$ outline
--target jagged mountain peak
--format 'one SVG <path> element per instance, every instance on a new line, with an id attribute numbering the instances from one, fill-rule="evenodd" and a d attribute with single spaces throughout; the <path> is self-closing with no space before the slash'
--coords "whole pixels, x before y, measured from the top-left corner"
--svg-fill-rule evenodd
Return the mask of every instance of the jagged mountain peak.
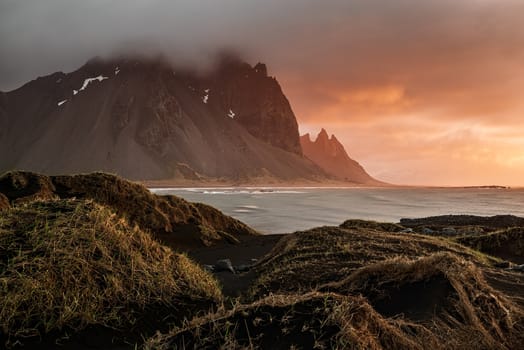
<path id="1" fill-rule="evenodd" d="M 327 131 L 323 127 L 316 137 L 315 141 L 311 141 L 311 138 L 309 133 L 305 135 L 301 136 L 301 142 L 304 149 L 304 144 L 313 143 L 317 149 L 321 149 L 323 153 L 330 156 L 335 157 L 339 154 L 343 157 L 349 158 L 343 146 L 339 141 L 334 134 L 329 135 Z"/>
<path id="2" fill-rule="evenodd" d="M 301 136 L 300 135 L 301 140 L 303 139 L 308 141 L 311 142 L 312 142 L 310 133 L 307 133 L 305 134 Z"/>
<path id="3" fill-rule="evenodd" d="M 331 141 L 335 143 L 341 144 L 339 140 L 338 140 L 334 134 L 332 134 L 330 138 Z"/>
<path id="4" fill-rule="evenodd" d="M 327 132 L 323 127 L 317 136 L 316 142 L 318 142 L 322 140 L 329 140 L 329 136 Z"/>
<path id="5" fill-rule="evenodd" d="M 330 174 L 342 180 L 366 184 L 381 184 L 377 180 L 373 179 L 364 169 L 359 163 L 349 157 L 344 147 L 339 141 L 333 133 L 330 138 L 326 130 L 322 128 L 314 142 L 311 139 L 309 133 L 300 137 L 300 139 L 304 155 Z"/>

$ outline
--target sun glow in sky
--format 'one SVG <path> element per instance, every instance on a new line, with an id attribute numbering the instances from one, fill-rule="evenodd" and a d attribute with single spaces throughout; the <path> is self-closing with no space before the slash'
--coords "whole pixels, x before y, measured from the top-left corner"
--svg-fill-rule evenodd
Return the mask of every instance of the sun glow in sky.
<path id="1" fill-rule="evenodd" d="M 433 185 L 479 185 L 494 184 L 524 186 L 524 2 L 500 1 L 426 2 L 422 5 L 403 0 L 385 9 L 370 7 L 361 8 L 360 17 L 344 23 L 338 30 L 336 44 L 322 41 L 323 51 L 333 53 L 318 60 L 319 67 L 277 71 L 297 116 L 302 133 L 317 133 L 322 126 L 342 140 L 349 153 L 377 178 L 394 183 Z"/>
<path id="2" fill-rule="evenodd" d="M 357 160 L 375 177 L 391 183 L 437 185 L 524 185 L 524 4 L 523 0 L 325 0 L 278 0 L 254 1 L 236 0 L 178 1 L 156 0 L 151 2 L 115 0 L 110 2 L 100 1 L 47 0 L 36 3 L 9 1 L 0 3 L 0 40 L 2 47 L 0 58 L 0 90 L 8 90 L 37 76 L 60 70 L 74 70 L 94 55 L 110 55 L 122 49 L 145 53 L 162 51 L 175 59 L 205 65 L 212 53 L 225 48 L 236 50 L 252 63 L 263 61 L 281 84 L 296 114 L 302 133 L 316 133 L 323 127 L 342 141 L 350 155 Z"/>

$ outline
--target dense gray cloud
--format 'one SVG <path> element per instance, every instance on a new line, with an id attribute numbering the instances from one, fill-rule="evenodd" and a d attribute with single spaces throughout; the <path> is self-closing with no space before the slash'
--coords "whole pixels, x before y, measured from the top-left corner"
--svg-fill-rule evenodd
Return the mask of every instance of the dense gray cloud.
<path id="1" fill-rule="evenodd" d="M 329 18 L 315 20 L 318 2 L 292 0 L 283 2 L 279 1 L 212 0 L 192 1 L 153 0 L 149 1 L 109 0 L 74 1 L 70 0 L 45 0 L 39 1 L 3 0 L 0 15 L 0 38 L 2 45 L 2 54 L 0 60 L 0 89 L 11 88 L 39 74 L 44 74 L 59 69 L 73 69 L 96 54 L 104 56 L 125 51 L 156 54 L 160 52 L 172 56 L 178 63 L 206 64 L 217 50 L 230 49 L 242 51 L 248 58 L 282 57 L 277 53 L 282 50 L 292 50 L 292 44 L 301 38 L 310 28 L 323 27 Z"/>
<path id="2" fill-rule="evenodd" d="M 350 80 L 352 84 L 371 83 L 382 80 L 385 74 L 393 80 L 391 71 L 414 65 L 424 69 L 425 63 L 421 59 L 431 58 L 431 63 L 447 64 L 451 56 L 462 60 L 466 54 L 483 61 L 480 55 L 490 50 L 502 55 L 516 55 L 513 51 L 520 49 L 524 35 L 521 23 L 524 6 L 523 1 L 493 0 L 445 1 L 391 0 L 288 0 L 284 1 L 272 0 L 257 1 L 241 0 L 94 0 L 87 1 L 62 0 L 2 0 L 0 11 L 0 89 L 10 89 L 35 76 L 58 70 L 72 70 L 94 55 L 107 55 L 124 50 L 149 53 L 164 52 L 182 62 L 206 63 L 218 49 L 235 49 L 244 53 L 248 59 L 267 61 L 275 70 L 298 74 L 308 73 L 311 78 L 325 80 Z"/>

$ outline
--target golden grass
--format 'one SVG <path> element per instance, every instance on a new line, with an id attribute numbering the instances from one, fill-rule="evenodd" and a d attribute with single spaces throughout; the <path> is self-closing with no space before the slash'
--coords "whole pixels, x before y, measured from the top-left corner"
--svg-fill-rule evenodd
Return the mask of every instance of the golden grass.
<path id="1" fill-rule="evenodd" d="M 142 185 L 125 180 L 117 176 L 103 173 L 97 173 L 66 176 L 47 176 L 26 172 L 8 172 L 0 177 L 0 191 L 13 203 L 29 202 L 35 199 L 69 198 L 92 199 L 98 203 L 112 208 L 116 213 L 125 218 L 133 225 L 138 225 L 141 229 L 151 231 L 159 240 L 175 249 L 185 248 L 201 245 L 210 245 L 223 239 L 235 241 L 238 236 L 258 234 L 255 230 L 209 206 L 197 203 L 193 204 L 175 196 L 160 196 L 153 194 Z"/>
<path id="2" fill-rule="evenodd" d="M 360 295 L 366 298 L 376 310 L 388 317 L 392 317 L 423 326 L 441 348 L 478 348 L 489 349 L 506 348 L 510 349 L 524 340 L 524 327 L 522 310 L 487 284 L 480 269 L 472 263 L 448 252 L 435 254 L 417 259 L 395 258 L 360 268 L 344 279 L 339 281 L 324 285 L 320 290 L 347 295 Z"/>
<path id="3" fill-rule="evenodd" d="M 524 327 L 522 310 L 488 285 L 477 266 L 454 254 L 446 252 L 433 254 L 417 259 L 397 257 L 359 268 L 344 278 L 324 285 L 315 290 L 297 293 L 273 294 L 246 304 L 237 304 L 230 310 L 223 309 L 195 319 L 164 334 L 158 334 L 146 341 L 145 348 L 162 350 L 171 349 L 487 349 L 516 349 L 524 340 Z"/>
<path id="4" fill-rule="evenodd" d="M 150 308 L 159 307 L 189 315 L 221 301 L 222 295 L 216 280 L 184 255 L 173 253 L 170 249 L 159 244 L 137 226 L 133 227 L 112 211 L 92 201 L 78 200 L 58 200 L 45 202 L 37 201 L 14 207 L 0 214 L 0 336 L 8 344 L 25 337 L 42 336 L 51 333 L 77 332 L 92 324 L 119 329 L 132 326 L 142 314 Z"/>
<path id="5" fill-rule="evenodd" d="M 280 240 L 270 253 L 260 261 L 256 267 L 259 277 L 251 291 L 251 297 L 259 297 L 271 293 L 294 292 L 313 289 L 323 284 L 341 279 L 357 269 L 367 265 L 398 257 L 420 257 L 443 251 L 453 253 L 480 264 L 491 264 L 497 260 L 456 243 L 443 238 L 413 234 L 396 233 L 365 229 L 346 229 L 338 227 L 321 227 L 310 230 L 291 234 Z"/>

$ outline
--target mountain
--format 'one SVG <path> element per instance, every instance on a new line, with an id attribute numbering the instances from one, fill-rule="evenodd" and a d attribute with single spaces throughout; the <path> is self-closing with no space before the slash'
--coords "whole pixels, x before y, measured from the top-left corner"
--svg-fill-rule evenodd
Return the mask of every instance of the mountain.
<path id="1" fill-rule="evenodd" d="M 68 74 L 60 72 L 36 79 L 13 91 L 0 93 L 0 172 L 17 169 L 53 174 L 101 171 L 115 173 L 130 179 L 145 180 L 187 178 L 198 180 L 204 178 L 236 180 L 247 180 L 258 177 L 283 180 L 304 179 L 327 179 L 327 174 L 302 154 L 297 122 L 289 103 L 276 79 L 267 75 L 265 64 L 250 65 L 236 58 L 226 57 L 213 70 L 204 73 L 178 68 L 162 59 L 93 59 L 77 70 Z"/>
<path id="2" fill-rule="evenodd" d="M 334 135 L 329 137 L 325 129 L 322 129 L 318 135 L 315 141 L 312 141 L 309 133 L 300 137 L 303 154 L 310 159 L 328 173 L 341 180 L 357 183 L 375 185 L 382 183 L 371 177 L 359 163 L 349 157 L 343 146 Z"/>

